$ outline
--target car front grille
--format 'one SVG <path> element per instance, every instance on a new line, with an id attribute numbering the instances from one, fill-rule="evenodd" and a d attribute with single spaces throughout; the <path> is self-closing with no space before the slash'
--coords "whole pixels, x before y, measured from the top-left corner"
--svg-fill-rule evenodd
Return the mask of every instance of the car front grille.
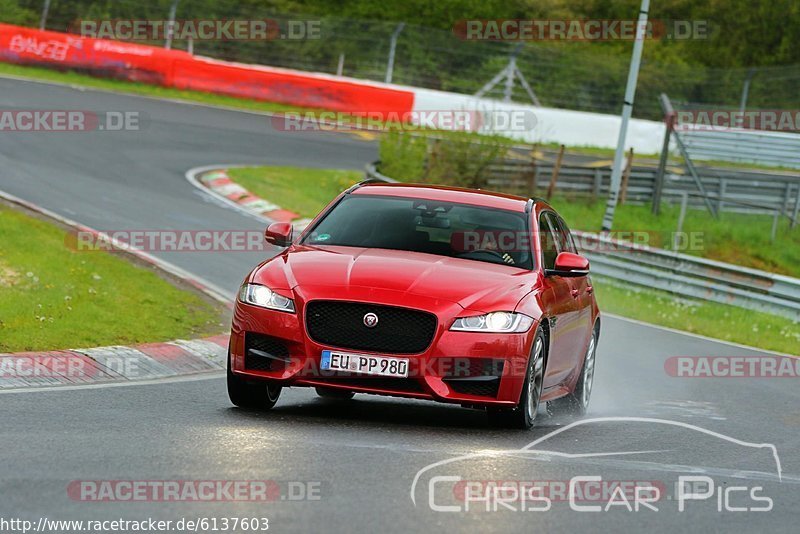
<path id="1" fill-rule="evenodd" d="M 250 332 L 245 333 L 245 370 L 268 371 L 276 370 L 285 364 L 275 359 L 255 354 L 251 354 L 250 349 L 255 349 L 269 354 L 277 358 L 285 360 L 289 358 L 289 352 L 285 344 L 281 341 L 275 338 L 261 334 Z"/>
<path id="2" fill-rule="evenodd" d="M 385 353 L 412 354 L 424 352 L 431 344 L 435 334 L 437 322 L 436 316 L 427 312 L 396 307 L 363 303 L 332 301 L 311 301 L 306 306 L 306 323 L 310 337 L 318 343 L 340 348 L 371 351 Z M 377 324 L 372 328 L 365 326 L 364 316 L 373 312 L 378 318 Z"/>

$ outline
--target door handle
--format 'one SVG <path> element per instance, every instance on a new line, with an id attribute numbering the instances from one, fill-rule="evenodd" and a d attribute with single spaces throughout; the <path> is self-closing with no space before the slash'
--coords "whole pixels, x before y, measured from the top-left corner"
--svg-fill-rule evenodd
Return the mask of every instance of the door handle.
<path id="1" fill-rule="evenodd" d="M 571 292 L 573 298 L 577 298 L 579 295 L 579 290 L 575 289 L 572 289 Z"/>
<path id="2" fill-rule="evenodd" d="M 586 291 L 586 292 L 590 294 L 593 293 L 593 286 L 589 285 L 591 286 L 587 286 Z"/>

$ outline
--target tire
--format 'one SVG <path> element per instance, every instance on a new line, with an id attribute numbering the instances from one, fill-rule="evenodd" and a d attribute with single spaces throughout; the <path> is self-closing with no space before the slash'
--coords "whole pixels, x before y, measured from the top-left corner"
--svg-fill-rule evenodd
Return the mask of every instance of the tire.
<path id="1" fill-rule="evenodd" d="M 587 412 L 592 390 L 596 360 L 596 350 L 598 335 L 598 330 L 596 327 L 593 332 L 586 350 L 584 361 L 579 378 L 573 391 L 565 396 L 548 403 L 548 411 L 553 415 L 560 415 L 583 416 Z"/>
<path id="2" fill-rule="evenodd" d="M 351 391 L 337 389 L 333 388 L 317 387 L 315 389 L 317 394 L 321 397 L 326 399 L 343 400 L 349 400 L 354 397 L 355 393 Z"/>
<path id="3" fill-rule="evenodd" d="M 541 330 L 538 330 L 534 339 L 526 371 L 526 376 L 518 405 L 512 410 L 491 410 L 487 412 L 489 422 L 491 426 L 507 428 L 529 429 L 534 425 L 541 397 L 544 374 L 544 365 L 546 358 L 546 347 L 545 338 Z"/>
<path id="4" fill-rule="evenodd" d="M 254 410 L 268 410 L 274 407 L 278 400 L 282 389 L 280 386 L 264 382 L 258 383 L 254 383 L 248 382 L 234 375 L 231 369 L 231 358 L 229 349 L 228 355 L 227 370 L 227 390 L 230 401 L 236 406 L 240 408 Z"/>

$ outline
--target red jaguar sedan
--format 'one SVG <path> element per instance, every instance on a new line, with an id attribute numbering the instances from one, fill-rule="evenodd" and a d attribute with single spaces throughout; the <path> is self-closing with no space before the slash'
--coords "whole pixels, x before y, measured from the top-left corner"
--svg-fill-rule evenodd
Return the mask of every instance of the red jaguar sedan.
<path id="1" fill-rule="evenodd" d="M 283 387 L 314 387 L 321 397 L 344 399 L 363 393 L 436 400 L 485 410 L 494 425 L 528 428 L 533 425 L 541 402 L 548 402 L 550 411 L 583 414 L 587 409 L 592 389 L 600 324 L 599 312 L 589 276 L 589 261 L 579 255 L 564 220 L 544 201 L 482 191 L 435 186 L 362 182 L 343 192 L 295 239 L 290 223 L 274 223 L 266 230 L 266 240 L 286 250 L 256 267 L 241 285 L 233 316 L 227 378 L 229 398 L 238 407 L 268 409 L 275 405 Z"/>

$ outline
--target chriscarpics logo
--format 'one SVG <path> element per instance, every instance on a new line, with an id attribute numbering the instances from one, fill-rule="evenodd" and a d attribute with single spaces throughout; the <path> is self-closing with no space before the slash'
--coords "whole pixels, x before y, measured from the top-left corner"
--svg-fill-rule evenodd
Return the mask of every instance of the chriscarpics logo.
<path id="1" fill-rule="evenodd" d="M 575 513 L 661 514 L 703 511 L 715 514 L 770 512 L 784 492 L 779 490 L 780 484 L 789 478 L 800 481 L 798 477 L 784 475 L 777 449 L 773 444 L 751 442 L 679 421 L 639 417 L 603 417 L 582 420 L 558 427 L 521 448 L 490 449 L 438 461 L 421 468 L 412 479 L 410 498 L 415 507 L 424 507 L 434 512 L 451 514 L 542 513 L 559 510 Z M 687 458 L 690 450 L 695 458 L 703 458 L 703 465 L 689 465 Z M 592 440 L 586 440 L 587 432 L 591 432 Z"/>

